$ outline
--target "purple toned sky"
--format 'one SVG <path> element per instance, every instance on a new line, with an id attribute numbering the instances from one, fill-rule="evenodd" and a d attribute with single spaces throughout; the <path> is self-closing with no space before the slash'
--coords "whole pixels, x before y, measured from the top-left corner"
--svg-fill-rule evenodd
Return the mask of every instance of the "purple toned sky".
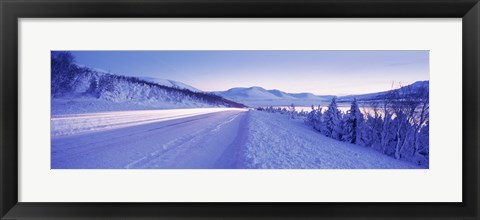
<path id="1" fill-rule="evenodd" d="M 389 90 L 393 82 L 405 85 L 418 81 L 429 79 L 429 51 L 72 51 L 77 63 L 90 67 L 106 70 L 119 75 L 152 77 L 179 81 L 205 91 L 221 91 L 236 87 L 243 87 L 260 86 L 267 89 L 278 89 L 289 93 L 309 92 L 319 95 L 336 95 L 359 94 Z"/>

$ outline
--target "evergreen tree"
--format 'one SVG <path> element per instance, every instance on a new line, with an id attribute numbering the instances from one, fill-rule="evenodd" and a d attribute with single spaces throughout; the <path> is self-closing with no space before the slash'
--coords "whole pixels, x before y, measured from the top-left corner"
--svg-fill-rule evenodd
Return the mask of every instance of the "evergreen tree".
<path id="1" fill-rule="evenodd" d="M 288 111 L 289 115 L 290 120 L 291 119 L 295 119 L 295 116 L 296 112 L 294 103 L 292 103 L 289 107 Z"/>
<path id="2" fill-rule="evenodd" d="M 343 140 L 350 143 L 355 144 L 363 144 L 361 140 L 362 138 L 362 131 L 364 128 L 364 121 L 363 114 L 361 113 L 358 105 L 356 99 L 354 99 L 351 105 L 350 109 L 345 116 L 345 121 L 343 129 Z"/>
<path id="3" fill-rule="evenodd" d="M 92 95 L 97 98 L 99 98 L 99 94 L 98 87 L 97 78 L 93 77 L 90 80 L 88 90 L 87 88 L 86 94 L 88 94 Z"/>
<path id="4" fill-rule="evenodd" d="M 311 106 L 311 110 L 307 115 L 304 121 L 306 125 L 313 126 L 314 126 L 314 117 L 316 113 L 316 111 L 313 105 Z"/>
<path id="5" fill-rule="evenodd" d="M 316 129 L 318 131 L 322 131 L 323 129 L 323 123 L 322 106 L 321 108 L 320 104 L 315 112 L 313 120 L 313 125 L 315 130 Z"/>
<path id="6" fill-rule="evenodd" d="M 378 106 L 378 102 L 369 103 L 371 110 L 365 113 L 366 117 L 366 122 L 365 120 L 364 127 L 362 137 L 362 141 L 365 146 L 370 146 L 374 149 L 383 153 L 383 150 L 381 145 L 383 120 L 382 118 L 382 114 Z"/>
<path id="7" fill-rule="evenodd" d="M 71 91 L 72 87 L 71 85 L 74 80 L 76 73 L 77 68 L 73 61 L 75 61 L 73 56 L 70 52 L 60 51 L 52 51 L 51 54 L 51 95 L 54 97 L 60 96 Z"/>
<path id="8" fill-rule="evenodd" d="M 342 117 L 340 112 L 336 103 L 336 97 L 334 97 L 328 107 L 328 110 L 323 114 L 324 124 L 323 129 L 323 133 L 328 137 L 334 138 L 335 139 L 340 140 L 342 136 Z"/>
<path id="9" fill-rule="evenodd" d="M 379 127 L 379 131 L 381 135 L 381 149 L 382 153 L 392 156 L 393 156 L 395 149 L 395 136 L 396 136 L 395 132 L 395 128 L 396 126 L 394 122 L 390 113 L 386 112 L 383 114 L 385 114 L 383 118 L 381 127 Z"/>

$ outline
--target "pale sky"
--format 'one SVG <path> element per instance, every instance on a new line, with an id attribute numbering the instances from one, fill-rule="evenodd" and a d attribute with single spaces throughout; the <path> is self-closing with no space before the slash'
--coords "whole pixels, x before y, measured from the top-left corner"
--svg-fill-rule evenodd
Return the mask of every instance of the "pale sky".
<path id="1" fill-rule="evenodd" d="M 309 92 L 318 95 L 338 95 L 359 94 L 389 90 L 393 82 L 405 85 L 418 81 L 429 80 L 429 51 L 72 51 L 77 63 L 90 67 L 110 71 L 115 74 L 130 76 L 141 76 L 175 80 L 188 84 L 204 91 L 221 91 L 236 87 L 245 87 L 258 86 L 268 89 L 277 89 L 291 93 Z"/>

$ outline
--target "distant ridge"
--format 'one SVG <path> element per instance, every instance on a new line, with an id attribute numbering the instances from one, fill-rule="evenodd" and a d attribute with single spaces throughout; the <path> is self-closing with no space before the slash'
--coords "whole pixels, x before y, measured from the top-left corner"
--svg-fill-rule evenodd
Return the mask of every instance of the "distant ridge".
<path id="1" fill-rule="evenodd" d="M 311 93 L 287 93 L 276 89 L 268 90 L 258 86 L 254 86 L 246 88 L 242 87 L 232 88 L 228 90 L 224 91 L 214 92 L 213 93 L 221 96 L 227 99 L 233 100 L 253 107 L 257 106 L 274 105 L 289 105 L 293 103 L 297 105 L 310 105 L 314 103 L 317 104 L 329 100 L 334 96 L 317 96 Z"/>
<path id="2" fill-rule="evenodd" d="M 227 99 L 242 103 L 253 107 L 257 106 L 280 105 L 288 105 L 292 104 L 299 105 L 316 105 L 322 103 L 329 102 L 335 96 L 331 95 L 318 96 L 311 93 L 289 93 L 276 89 L 267 90 L 259 86 L 255 86 L 251 87 L 237 87 L 224 91 L 212 92 Z M 355 98 L 359 101 L 365 101 L 383 99 L 390 91 L 383 91 L 381 92 L 364 94 L 341 96 L 337 97 L 337 102 L 351 102 Z M 429 88 L 429 80 L 425 81 L 418 81 L 412 84 L 393 90 L 401 93 L 405 93 L 418 91 L 418 89 Z"/>
<path id="3" fill-rule="evenodd" d="M 427 80 L 425 81 L 417 81 L 409 85 L 404 86 L 400 88 L 387 91 L 383 91 L 381 92 L 364 94 L 356 95 L 341 96 L 336 100 L 339 102 L 349 102 L 353 101 L 354 97 L 358 101 L 372 101 L 384 99 L 389 93 L 393 91 L 397 92 L 397 91 L 401 94 L 415 93 L 421 89 L 429 89 L 429 81 Z"/>

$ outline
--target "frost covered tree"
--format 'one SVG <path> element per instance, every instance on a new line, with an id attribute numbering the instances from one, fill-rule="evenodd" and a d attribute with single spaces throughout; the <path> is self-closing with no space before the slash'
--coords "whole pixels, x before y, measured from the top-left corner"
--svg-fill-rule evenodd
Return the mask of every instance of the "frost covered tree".
<path id="1" fill-rule="evenodd" d="M 334 97 L 328 107 L 328 108 L 323 115 L 323 121 L 324 125 L 322 127 L 322 132 L 328 137 L 334 138 L 335 139 L 340 140 L 342 136 L 342 117 L 341 113 L 338 109 L 338 107 L 336 103 L 336 97 Z"/>
<path id="2" fill-rule="evenodd" d="M 382 152 L 395 158 L 410 161 L 417 161 L 421 154 L 418 153 L 420 148 L 419 140 L 420 132 L 428 120 L 428 88 L 408 87 L 401 87 L 402 89 L 391 90 L 386 96 L 383 103 L 384 107 L 384 119 L 381 133 L 382 135 L 381 141 L 382 145 Z"/>
<path id="3" fill-rule="evenodd" d="M 375 120 L 381 122 L 375 128 L 374 134 L 375 133 L 379 134 L 380 138 L 379 149 L 382 153 L 392 156 L 394 155 L 395 139 L 395 126 L 393 122 L 393 118 L 396 117 L 392 107 L 396 98 L 396 94 L 393 90 L 394 85 L 392 82 L 392 90 L 385 95 L 378 103 L 374 103 L 375 107 L 374 109 Z M 377 108 L 378 104 L 381 107 Z"/>
<path id="4" fill-rule="evenodd" d="M 51 95 L 55 97 L 67 93 L 71 91 L 71 85 L 75 78 L 77 69 L 75 63 L 74 65 L 75 60 L 73 56 L 70 52 L 64 51 L 52 51 L 51 54 Z"/>
<path id="5" fill-rule="evenodd" d="M 396 116 L 393 120 L 393 127 L 394 127 L 393 131 L 395 134 L 394 143 L 395 141 L 394 152 L 394 158 L 396 159 L 400 159 L 402 155 L 401 155 L 403 150 L 408 137 L 407 132 L 408 132 L 407 115 L 400 111 L 401 112 L 396 112 L 395 115 Z"/>
<path id="6" fill-rule="evenodd" d="M 363 113 L 366 117 L 362 133 L 362 140 L 365 146 L 369 146 L 374 149 L 383 153 L 385 153 L 385 149 L 382 145 L 382 140 L 384 121 L 382 117 L 383 114 L 380 107 L 378 102 L 368 102 L 368 108 L 364 109 Z"/>
<path id="7" fill-rule="evenodd" d="M 412 156 L 418 155 L 422 153 L 425 146 L 425 142 L 421 143 L 420 138 L 421 132 L 424 127 L 427 126 L 426 131 L 427 129 L 427 139 L 428 137 L 428 132 L 429 110 L 429 93 L 428 88 L 424 87 L 420 87 L 416 92 L 413 98 L 416 102 L 416 103 L 412 110 L 413 117 L 411 117 L 411 123 L 413 127 L 413 149 Z M 428 149 L 428 140 L 426 143 Z"/>
<path id="8" fill-rule="evenodd" d="M 415 155 L 414 155 L 416 159 L 417 164 L 422 165 L 428 165 L 429 163 L 429 120 L 427 119 L 424 126 L 419 130 L 417 145 L 418 143 L 418 149 Z"/>
<path id="9" fill-rule="evenodd" d="M 350 110 L 348 110 L 345 116 L 345 120 L 343 128 L 343 135 L 342 139 L 347 142 L 354 144 L 364 144 L 362 141 L 362 134 L 364 131 L 364 120 L 363 115 L 360 111 L 358 104 L 355 98 L 354 98 L 353 102 L 352 102 Z"/>
<path id="10" fill-rule="evenodd" d="M 99 98 L 99 94 L 97 78 L 92 77 L 89 82 L 89 84 L 88 88 L 86 92 L 86 94 L 92 95 L 97 98 Z"/>
<path id="11" fill-rule="evenodd" d="M 304 120 L 305 124 L 311 126 L 315 125 L 314 124 L 314 117 L 316 113 L 316 111 L 314 105 L 311 105 L 311 111 L 309 112 Z"/>
<path id="12" fill-rule="evenodd" d="M 288 110 L 289 118 L 291 119 L 295 119 L 296 112 L 294 103 L 293 103 L 289 106 Z"/>
<path id="13" fill-rule="evenodd" d="M 307 115 L 305 120 L 307 124 L 322 132 L 325 136 L 359 145 L 367 146 L 372 148 L 396 159 L 410 161 L 422 166 L 428 166 L 429 160 L 429 102 L 428 85 L 421 87 L 417 86 L 401 87 L 395 90 L 392 83 L 392 90 L 380 96 L 376 99 L 368 101 L 366 109 L 362 113 L 359 108 L 358 101 L 354 99 L 349 110 L 344 114 L 339 112 L 335 97 L 328 107 L 327 111 L 323 112 L 320 107 L 316 110 L 312 107 L 312 111 Z"/>
<path id="14" fill-rule="evenodd" d="M 417 88 L 409 87 L 405 87 L 401 90 L 397 90 L 394 92 L 394 96 L 391 107 L 393 113 L 395 117 L 394 122 L 394 126 L 395 136 L 394 140 L 395 144 L 395 152 L 394 157 L 397 159 L 402 159 L 412 161 L 416 161 L 420 147 L 418 141 L 419 134 L 421 129 L 425 124 L 428 119 L 429 104 L 429 98 L 428 89 L 424 87 Z"/>
<path id="15" fill-rule="evenodd" d="M 313 116 L 313 125 L 314 129 L 318 131 L 322 131 L 323 127 L 323 120 L 322 107 L 319 105 L 316 110 L 314 115 Z"/>
<path id="16" fill-rule="evenodd" d="M 320 131 L 322 131 L 322 109 L 320 105 L 319 105 L 316 110 L 313 104 L 311 107 L 311 111 L 307 114 L 305 120 L 304 119 L 306 125 L 312 126 L 315 130 Z"/>

